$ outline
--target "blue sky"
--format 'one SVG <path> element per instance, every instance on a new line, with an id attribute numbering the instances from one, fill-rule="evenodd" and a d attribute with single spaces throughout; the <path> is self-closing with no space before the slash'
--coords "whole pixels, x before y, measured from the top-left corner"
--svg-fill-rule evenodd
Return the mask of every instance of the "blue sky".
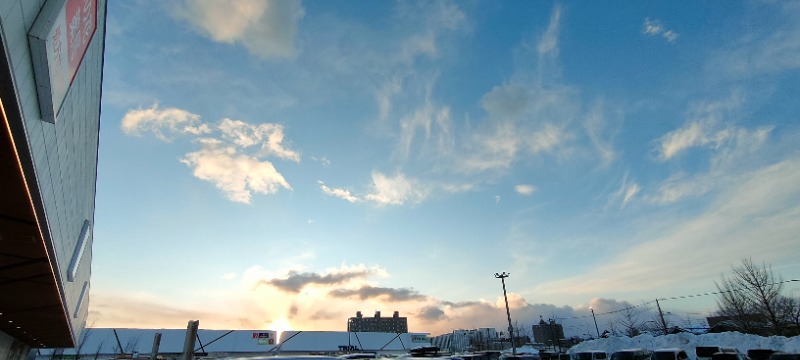
<path id="1" fill-rule="evenodd" d="M 188 1 L 110 1 L 108 12 L 89 323 L 95 326 L 171 328 L 197 317 L 205 328 L 343 330 L 356 311 L 407 315 L 411 330 L 437 334 L 457 328 L 505 327 L 501 284 L 492 274 L 506 271 L 512 317 L 522 325 L 557 316 L 572 334 L 586 333 L 590 305 L 596 310 L 601 329 L 617 315 L 605 313 L 656 299 L 715 291 L 714 281 L 745 257 L 769 264 L 784 279 L 800 279 L 800 151 L 800 100 L 800 3 L 789 1 L 666 3 L 641 2 L 610 9 L 603 3 L 539 2 L 238 1 L 230 2 Z M 701 318 L 716 308 L 714 296 L 666 301 L 661 305 L 677 319 Z M 798 296 L 800 288 L 789 283 L 785 294 Z"/>

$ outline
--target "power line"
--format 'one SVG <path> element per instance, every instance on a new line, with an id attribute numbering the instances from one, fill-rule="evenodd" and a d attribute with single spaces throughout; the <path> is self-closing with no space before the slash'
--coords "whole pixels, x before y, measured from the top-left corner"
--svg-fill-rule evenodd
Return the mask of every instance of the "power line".
<path id="1" fill-rule="evenodd" d="M 671 300 L 680 300 L 698 297 L 717 295 L 725 293 L 743 291 L 748 289 L 752 289 L 752 287 L 744 287 L 742 288 L 722 291 L 701 293 L 688 295 L 675 296 L 660 298 L 656 299 L 660 301 Z M 652 304 L 657 300 L 653 300 L 642 303 L 615 310 L 608 311 L 600 313 L 600 312 L 595 313 L 595 315 L 607 315 L 619 313 Z M 775 285 L 793 282 L 800 282 L 800 279 L 791 279 L 770 283 L 765 285 Z M 591 317 L 593 315 L 583 315 L 581 316 L 567 317 L 561 318 L 561 320 L 582 319 Z"/>
<path id="2" fill-rule="evenodd" d="M 675 296 L 667 298 L 662 298 L 658 300 L 674 300 L 706 296 L 712 295 L 716 295 L 733 292 L 743 291 L 747 289 L 751 289 L 754 287 L 744 287 L 742 288 L 715 292 L 696 294 L 691 295 Z M 792 279 L 788 280 L 785 280 L 768 284 L 764 284 L 764 286 L 771 285 L 775 285 L 792 282 L 800 282 L 800 279 Z"/>

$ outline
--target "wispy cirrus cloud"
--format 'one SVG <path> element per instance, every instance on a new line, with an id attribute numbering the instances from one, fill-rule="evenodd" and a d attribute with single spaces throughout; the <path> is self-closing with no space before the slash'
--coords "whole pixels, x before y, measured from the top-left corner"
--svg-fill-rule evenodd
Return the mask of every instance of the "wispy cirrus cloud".
<path id="1" fill-rule="evenodd" d="M 428 194 L 426 187 L 416 180 L 407 177 L 403 174 L 399 173 L 392 177 L 379 172 L 373 172 L 371 189 L 364 199 L 377 203 L 379 205 L 402 205 L 410 203 L 418 203 L 424 200 Z"/>
<path id="2" fill-rule="evenodd" d="M 685 151 L 694 147 L 702 147 L 719 148 L 726 140 L 730 139 L 731 133 L 729 129 L 725 127 L 726 117 L 730 117 L 732 112 L 742 107 L 743 99 L 740 93 L 734 92 L 729 98 L 720 101 L 702 102 L 693 105 L 688 112 L 685 124 L 680 128 L 663 135 L 659 140 L 659 160 L 666 161 Z"/>
<path id="3" fill-rule="evenodd" d="M 180 161 L 190 167 L 195 177 L 210 182 L 223 192 L 227 198 L 235 202 L 250 204 L 253 193 L 270 194 L 277 192 L 280 188 L 291 190 L 292 188 L 283 176 L 266 157 L 273 157 L 296 162 L 300 162 L 300 154 L 286 146 L 283 125 L 270 123 L 252 124 L 243 121 L 224 118 L 217 124 L 212 124 L 201 121 L 201 117 L 186 110 L 175 108 L 159 108 L 157 103 L 150 108 L 129 110 L 123 117 L 121 124 L 124 133 L 131 135 L 141 135 L 149 132 L 162 141 L 170 141 L 178 136 L 190 137 L 200 150 L 188 152 Z"/>
<path id="4" fill-rule="evenodd" d="M 609 197 L 609 203 L 616 203 L 620 204 L 620 208 L 623 208 L 642 190 L 640 186 L 637 182 L 628 180 L 628 174 L 625 174 L 619 189 Z"/>
<path id="5" fill-rule="evenodd" d="M 602 292 L 630 293 L 668 287 L 714 277 L 729 269 L 731 261 L 739 259 L 742 254 L 770 254 L 772 262 L 787 262 L 794 255 L 796 246 L 796 235 L 800 230 L 800 207 L 797 200 L 800 195 L 800 158 L 794 154 L 774 163 L 763 164 L 755 169 L 736 173 L 715 192 L 708 208 L 698 214 L 678 219 L 655 234 L 648 228 L 641 229 L 642 235 L 635 245 L 621 252 L 592 271 L 575 277 L 551 281 L 538 286 L 536 290 L 551 294 L 555 293 L 590 294 Z M 654 254 L 669 254 L 669 261 L 652 261 Z M 758 249 L 753 248 L 753 239 L 759 239 Z M 659 274 L 669 273 L 668 278 Z"/>
<path id="6" fill-rule="evenodd" d="M 662 24 L 660 20 L 654 19 L 646 18 L 642 26 L 642 33 L 648 36 L 655 37 L 659 36 L 663 38 L 670 43 L 674 43 L 680 35 L 674 31 L 667 28 Z"/>
<path id="7" fill-rule="evenodd" d="M 618 156 L 613 146 L 612 142 L 619 127 L 615 130 L 608 131 L 608 123 L 603 101 L 598 100 L 591 107 L 584 121 L 584 127 L 588 136 L 594 145 L 597 154 L 600 159 L 600 166 L 605 167 L 611 164 Z M 618 117 L 622 116 L 618 112 Z"/>
<path id="8" fill-rule="evenodd" d="M 305 13 L 299 0 L 238 0 L 222 2 L 210 0 L 185 0 L 173 7 L 173 13 L 176 18 L 187 21 L 202 34 L 217 42 L 232 44 L 240 43 L 250 52 L 264 59 L 277 58 L 293 58 L 297 52 L 295 44 L 298 22 L 304 17 Z"/>
<path id="9" fill-rule="evenodd" d="M 726 80 L 751 78 L 757 76 L 778 74 L 784 71 L 800 68 L 800 24 L 797 20 L 797 15 L 800 11 L 800 4 L 793 1 L 776 1 L 759 3 L 765 10 L 763 14 L 768 14 L 769 18 L 754 20 L 763 26 L 754 27 L 748 24 L 741 25 L 748 28 L 740 38 L 733 42 L 716 50 L 715 55 L 706 64 L 707 71 L 716 75 L 722 75 Z"/>
<path id="10" fill-rule="evenodd" d="M 560 5 L 555 5 L 551 12 L 551 17 L 547 29 L 540 39 L 536 50 L 542 55 L 558 51 L 558 40 L 560 21 L 561 13 L 561 9 Z"/>
<path id="11" fill-rule="evenodd" d="M 740 92 L 736 91 L 729 98 L 716 101 L 706 101 L 693 104 L 687 112 L 687 119 L 683 126 L 660 137 L 657 145 L 658 161 L 665 162 L 696 148 L 703 149 L 709 153 L 706 171 L 687 172 L 682 170 L 673 173 L 644 197 L 647 201 L 661 205 L 674 203 L 687 198 L 695 198 L 725 186 L 735 180 L 735 175 L 751 167 L 747 164 L 757 164 L 750 158 L 760 151 L 775 127 L 768 125 L 750 129 L 737 125 L 735 121 L 745 101 Z"/>
<path id="12" fill-rule="evenodd" d="M 525 42 L 518 49 L 519 66 L 511 80 L 504 84 L 495 86 L 482 97 L 480 103 L 489 118 L 482 126 L 476 128 L 463 142 L 464 150 L 455 164 L 457 171 L 468 173 L 483 173 L 498 174 L 508 170 L 519 158 L 546 155 L 560 156 L 569 153 L 567 143 L 575 137 L 568 127 L 575 121 L 580 105 L 576 90 L 560 82 L 558 68 L 559 30 L 562 19 L 560 6 L 553 6 L 547 29 L 535 41 L 536 45 L 532 46 Z"/>

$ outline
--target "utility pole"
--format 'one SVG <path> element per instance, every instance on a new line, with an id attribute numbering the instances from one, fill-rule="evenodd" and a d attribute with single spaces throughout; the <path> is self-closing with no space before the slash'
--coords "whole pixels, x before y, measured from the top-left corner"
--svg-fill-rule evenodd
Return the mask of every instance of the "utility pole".
<path id="1" fill-rule="evenodd" d="M 157 360 L 162 334 L 163 333 L 157 332 L 154 337 L 150 360 Z"/>
<path id="2" fill-rule="evenodd" d="M 596 319 L 595 314 L 592 307 L 590 307 L 590 308 L 594 322 L 596 329 L 598 340 L 600 337 L 599 329 L 598 327 Z"/>
<path id="3" fill-rule="evenodd" d="M 510 339 L 512 346 L 512 355 L 516 357 L 516 348 L 514 340 L 514 334 L 510 316 L 510 312 L 507 297 L 505 284 L 504 279 L 511 275 L 508 273 L 505 272 L 501 273 L 495 273 L 495 278 L 501 279 L 503 290 L 506 308 L 508 323 L 508 327 Z"/>
<path id="4" fill-rule="evenodd" d="M 663 313 L 660 307 L 660 305 L 658 299 L 656 299 L 656 302 L 660 318 L 664 335 L 667 335 L 668 333 L 667 325 L 663 315 Z"/>
<path id="5" fill-rule="evenodd" d="M 199 326 L 199 320 L 192 320 L 188 322 L 184 345 L 183 353 L 180 360 L 194 360 L 194 346 Z"/>

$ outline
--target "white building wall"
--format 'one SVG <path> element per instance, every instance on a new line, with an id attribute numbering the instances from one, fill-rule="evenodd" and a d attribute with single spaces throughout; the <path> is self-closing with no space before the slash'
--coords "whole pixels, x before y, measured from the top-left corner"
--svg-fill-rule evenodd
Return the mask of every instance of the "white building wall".
<path id="1" fill-rule="evenodd" d="M 28 37 L 28 33 L 45 1 L 41 0 L 0 0 L 0 25 L 10 59 L 17 96 L 17 102 L 22 114 L 32 167 L 35 171 L 36 183 L 28 185 L 38 189 L 38 194 L 32 194 L 40 221 L 43 213 L 48 225 L 44 231 L 45 241 L 59 282 L 68 317 L 72 324 L 74 336 L 76 340 L 88 314 L 88 287 L 91 271 L 91 233 L 74 281 L 68 281 L 67 272 L 84 223 L 87 219 L 93 226 L 98 142 L 105 22 L 105 0 L 98 0 L 97 29 L 65 100 L 60 115 L 55 124 L 43 121 L 40 114 Z M 79 299 L 85 290 L 83 302 L 78 306 Z M 64 0 L 47 0 L 60 2 Z"/>

